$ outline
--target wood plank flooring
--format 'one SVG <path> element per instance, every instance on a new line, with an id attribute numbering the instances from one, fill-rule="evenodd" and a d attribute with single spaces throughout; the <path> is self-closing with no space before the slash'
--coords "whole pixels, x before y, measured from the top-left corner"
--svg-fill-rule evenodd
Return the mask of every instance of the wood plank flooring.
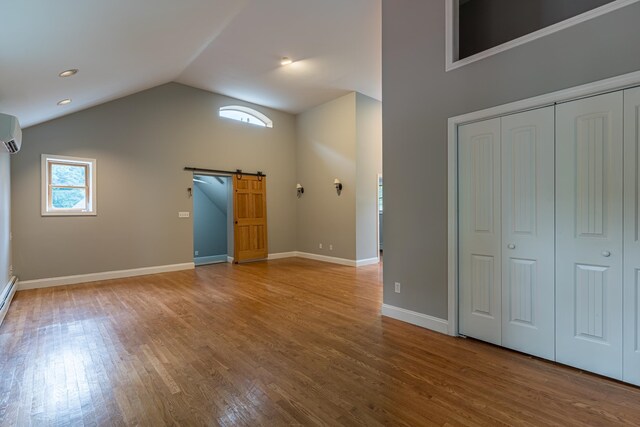
<path id="1" fill-rule="evenodd" d="M 351 268 L 295 258 L 243 265 L 219 264 L 188 271 L 70 286 L 18 292 L 0 331 L 0 426 L 57 425 L 184 425 L 267 426 L 290 425 L 390 425 L 413 426 L 444 425 L 640 425 L 640 389 L 472 340 L 452 338 L 381 316 L 381 272 L 378 266 Z"/>

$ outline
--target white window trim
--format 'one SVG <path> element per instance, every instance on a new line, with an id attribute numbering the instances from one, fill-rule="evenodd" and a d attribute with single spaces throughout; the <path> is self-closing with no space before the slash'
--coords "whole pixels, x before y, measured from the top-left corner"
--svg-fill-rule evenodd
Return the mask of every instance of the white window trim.
<path id="1" fill-rule="evenodd" d="M 458 16 L 457 12 L 458 8 L 458 0 L 445 0 L 446 4 L 445 17 L 446 21 L 445 26 L 446 30 L 445 45 L 445 67 L 446 71 L 450 71 L 510 49 L 570 27 L 640 1 L 640 0 L 617 0 L 586 12 L 507 42 L 460 60 L 456 59 L 458 55 Z"/>
<path id="2" fill-rule="evenodd" d="M 41 216 L 97 216 L 97 163 L 96 159 L 82 158 L 65 156 L 42 154 L 41 157 Z M 49 161 L 55 161 L 70 163 L 76 163 L 90 166 L 90 177 L 89 181 L 90 193 L 90 201 L 91 210 L 71 209 L 61 209 L 53 211 L 48 211 L 48 195 L 48 184 L 48 165 Z"/>

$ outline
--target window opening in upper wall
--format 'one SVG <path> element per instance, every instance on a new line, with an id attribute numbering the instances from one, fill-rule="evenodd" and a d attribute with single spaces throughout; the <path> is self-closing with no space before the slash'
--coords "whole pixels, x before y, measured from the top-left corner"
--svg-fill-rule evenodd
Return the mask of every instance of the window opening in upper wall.
<path id="1" fill-rule="evenodd" d="M 219 116 L 222 117 L 254 125 L 265 127 L 272 128 L 273 124 L 272 120 L 262 113 L 254 109 L 243 106 L 234 105 L 232 106 L 227 106 L 219 108 Z"/>
<path id="2" fill-rule="evenodd" d="M 569 0 L 446 0 L 446 69 L 451 70 L 569 27 L 636 2 L 640 0 L 585 0 L 581 1 Z"/>

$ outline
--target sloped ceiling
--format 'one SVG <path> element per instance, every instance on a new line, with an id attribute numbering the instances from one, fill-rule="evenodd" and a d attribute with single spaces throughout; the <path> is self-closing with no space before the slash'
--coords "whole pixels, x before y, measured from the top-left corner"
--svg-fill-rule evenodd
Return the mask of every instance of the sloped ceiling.
<path id="1" fill-rule="evenodd" d="M 0 39 L 0 112 L 16 115 L 25 127 L 171 81 L 175 81 L 289 112 L 297 113 L 348 92 L 357 91 L 377 99 L 381 99 L 381 23 L 380 0 L 87 0 L 2 0 L 2 35 Z M 81 70 L 75 77 L 60 78 L 57 73 L 70 68 Z M 278 62 L 283 55 L 298 61 L 288 67 L 281 67 Z M 66 106 L 56 106 L 57 101 L 71 97 L 72 103 Z"/>

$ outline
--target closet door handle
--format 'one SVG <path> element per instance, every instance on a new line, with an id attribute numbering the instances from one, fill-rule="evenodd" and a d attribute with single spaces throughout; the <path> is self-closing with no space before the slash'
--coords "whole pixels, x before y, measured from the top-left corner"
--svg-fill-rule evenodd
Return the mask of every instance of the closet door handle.
<path id="1" fill-rule="evenodd" d="M 507 247 L 509 249 L 515 249 L 516 247 L 516 245 L 511 243 L 512 244 L 508 244 Z"/>
<path id="2" fill-rule="evenodd" d="M 611 253 L 610 251 L 606 251 L 606 250 L 602 252 L 602 256 L 605 257 L 610 257 Z"/>

